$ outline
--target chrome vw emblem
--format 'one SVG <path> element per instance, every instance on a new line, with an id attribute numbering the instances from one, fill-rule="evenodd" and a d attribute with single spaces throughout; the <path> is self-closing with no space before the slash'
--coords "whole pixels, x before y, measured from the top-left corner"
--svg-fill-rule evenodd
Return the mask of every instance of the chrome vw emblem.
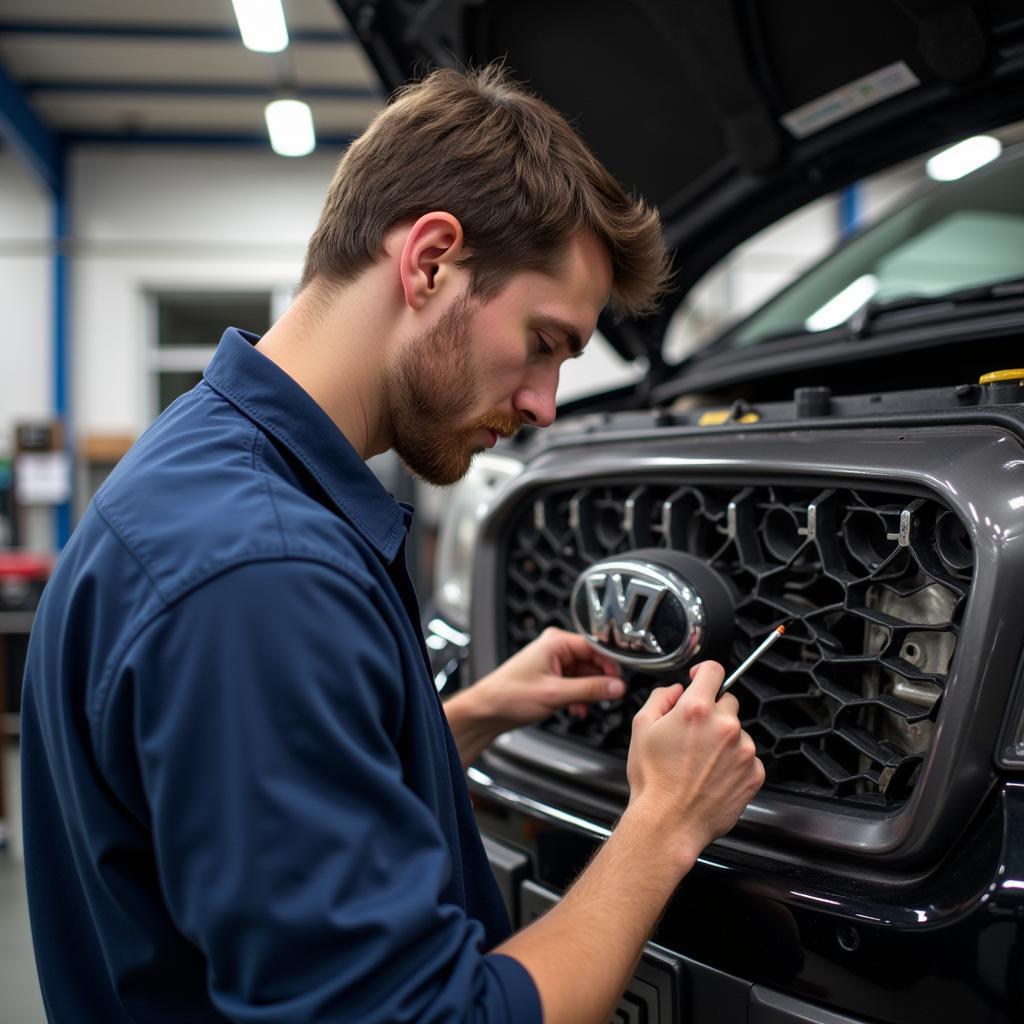
<path id="1" fill-rule="evenodd" d="M 618 649 L 643 652 L 660 657 L 664 652 L 650 628 L 654 614 L 666 592 L 665 588 L 640 579 L 628 579 L 625 583 L 621 572 L 593 571 L 583 577 L 589 615 L 589 636 L 602 645 L 613 643 Z"/>
<path id="2" fill-rule="evenodd" d="M 699 651 L 705 633 L 705 614 L 703 601 L 690 582 L 669 568 L 646 560 L 624 558 L 599 562 L 586 570 L 576 579 L 571 598 L 571 613 L 576 629 L 605 654 L 624 664 L 661 670 L 679 667 Z"/>

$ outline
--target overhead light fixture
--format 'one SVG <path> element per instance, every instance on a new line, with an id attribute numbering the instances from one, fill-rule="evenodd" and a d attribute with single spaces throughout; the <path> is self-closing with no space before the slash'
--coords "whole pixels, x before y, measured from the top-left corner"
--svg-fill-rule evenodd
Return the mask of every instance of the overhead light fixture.
<path id="1" fill-rule="evenodd" d="M 282 51 L 288 46 L 289 38 L 281 0 L 232 0 L 243 43 L 250 50 L 269 53 Z"/>
<path id="2" fill-rule="evenodd" d="M 980 135 L 966 139 L 942 151 L 929 159 L 926 164 L 926 173 L 930 178 L 940 181 L 952 181 L 965 176 L 997 158 L 1002 151 L 1002 143 L 993 136 Z"/>
<path id="3" fill-rule="evenodd" d="M 807 330 L 812 332 L 826 330 L 844 323 L 876 293 L 879 283 L 876 275 L 868 274 L 859 277 L 823 305 L 806 319 L 804 325 Z"/>
<path id="4" fill-rule="evenodd" d="M 309 106 L 301 100 L 289 99 L 280 99 L 268 103 L 265 109 L 265 117 L 272 148 L 278 155 L 296 157 L 307 155 L 314 150 L 316 142 L 312 114 Z"/>

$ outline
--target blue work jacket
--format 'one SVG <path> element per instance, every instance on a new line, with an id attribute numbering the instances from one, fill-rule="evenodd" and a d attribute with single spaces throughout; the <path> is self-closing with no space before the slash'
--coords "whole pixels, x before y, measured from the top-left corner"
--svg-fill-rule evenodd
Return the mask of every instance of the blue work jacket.
<path id="1" fill-rule="evenodd" d="M 431 679 L 403 551 L 412 511 L 394 501 L 312 397 L 252 346 L 257 338 L 230 328 L 199 385 L 174 403 L 144 434 L 100 489 L 63 553 L 42 598 L 30 642 L 22 714 L 23 815 L 30 915 L 44 1003 L 56 1022 L 190 1021 L 301 1022 L 540 1022 L 536 986 L 518 961 L 488 952 L 508 934 L 508 920 L 476 828 L 458 754 Z"/>

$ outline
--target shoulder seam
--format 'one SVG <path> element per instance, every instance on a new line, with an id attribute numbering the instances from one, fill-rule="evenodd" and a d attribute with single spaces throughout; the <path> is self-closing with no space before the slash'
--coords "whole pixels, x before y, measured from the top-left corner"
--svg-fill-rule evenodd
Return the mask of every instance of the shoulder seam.
<path id="1" fill-rule="evenodd" d="M 262 465 L 262 453 L 266 443 L 266 437 L 259 424 L 253 424 L 254 435 L 252 447 L 252 463 L 253 469 L 261 474 L 277 528 L 283 551 L 286 556 L 290 554 L 290 549 L 287 536 L 284 529 L 270 475 Z"/>
<path id="2" fill-rule="evenodd" d="M 95 495 L 93 501 L 97 513 L 111 533 L 139 566 L 163 602 L 167 603 L 168 597 L 151 569 L 130 544 L 123 532 L 123 528 L 110 509 L 104 507 L 105 503 L 102 495 Z"/>

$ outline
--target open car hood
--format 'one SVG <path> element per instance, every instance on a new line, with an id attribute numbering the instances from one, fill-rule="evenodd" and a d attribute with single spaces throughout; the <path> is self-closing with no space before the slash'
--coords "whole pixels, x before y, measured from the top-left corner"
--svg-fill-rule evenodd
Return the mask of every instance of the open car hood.
<path id="1" fill-rule="evenodd" d="M 666 324 L 678 302 L 707 269 L 744 239 L 815 198 L 901 160 L 1024 116 L 1024 4 L 1017 0 L 793 0 L 770 3 L 741 0 L 336 0 L 363 44 L 388 91 L 432 67 L 478 65 L 503 58 L 513 74 L 566 115 L 620 182 L 658 205 L 675 262 L 675 290 L 659 315 L 640 322 L 602 323 L 603 334 L 627 358 L 644 357 L 659 368 Z"/>

